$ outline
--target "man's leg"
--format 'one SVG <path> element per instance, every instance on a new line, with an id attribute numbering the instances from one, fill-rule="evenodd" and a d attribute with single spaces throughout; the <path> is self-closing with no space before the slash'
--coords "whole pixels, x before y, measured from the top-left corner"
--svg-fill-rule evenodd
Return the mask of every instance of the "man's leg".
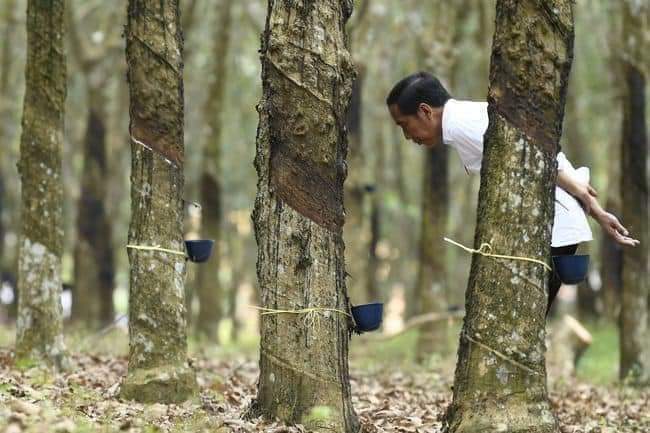
<path id="1" fill-rule="evenodd" d="M 548 316 L 551 306 L 562 284 L 559 278 L 555 272 L 551 272 L 549 277 L 548 292 L 548 300 L 547 307 L 546 316 Z M 562 255 L 574 255 L 577 249 L 578 245 L 574 244 L 560 247 L 551 247 L 551 256 Z"/>

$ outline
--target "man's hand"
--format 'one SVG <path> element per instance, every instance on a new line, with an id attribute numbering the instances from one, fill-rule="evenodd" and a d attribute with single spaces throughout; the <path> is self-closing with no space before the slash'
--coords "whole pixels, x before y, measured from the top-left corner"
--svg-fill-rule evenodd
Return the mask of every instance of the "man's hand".
<path id="1" fill-rule="evenodd" d="M 629 234 L 628 230 L 620 223 L 617 217 L 610 213 L 603 210 L 595 217 L 604 230 L 610 236 L 619 244 L 634 247 L 641 242 L 628 236 Z"/>

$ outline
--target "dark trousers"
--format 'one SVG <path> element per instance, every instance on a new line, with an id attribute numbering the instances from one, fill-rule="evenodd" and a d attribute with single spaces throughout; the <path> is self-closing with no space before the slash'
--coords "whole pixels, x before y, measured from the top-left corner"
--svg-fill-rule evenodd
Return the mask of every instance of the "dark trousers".
<path id="1" fill-rule="evenodd" d="M 546 313 L 547 317 L 551 307 L 551 306 L 562 284 L 559 278 L 555 272 L 551 272 L 549 277 L 548 290 L 548 300 Z M 558 247 L 551 247 L 551 256 L 562 255 L 574 255 L 577 250 L 578 246 L 577 244 Z"/>

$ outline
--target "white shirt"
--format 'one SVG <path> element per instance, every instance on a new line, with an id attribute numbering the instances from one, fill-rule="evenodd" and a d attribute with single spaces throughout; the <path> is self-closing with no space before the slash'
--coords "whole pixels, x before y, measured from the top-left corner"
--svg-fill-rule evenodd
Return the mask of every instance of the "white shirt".
<path id="1" fill-rule="evenodd" d="M 444 106 L 442 117 L 442 135 L 444 143 L 456 149 L 461 160 L 467 171 L 473 173 L 480 173 L 483 151 L 483 137 L 489 122 L 487 107 L 487 102 L 460 101 L 451 99 Z M 551 246 L 557 247 L 575 244 L 594 239 L 584 211 L 577 200 L 563 189 L 556 187 L 555 194 L 555 213 Z M 589 182 L 589 168 L 583 167 L 575 170 L 562 151 L 557 154 L 558 171 L 564 171 L 572 177 L 584 182 Z"/>

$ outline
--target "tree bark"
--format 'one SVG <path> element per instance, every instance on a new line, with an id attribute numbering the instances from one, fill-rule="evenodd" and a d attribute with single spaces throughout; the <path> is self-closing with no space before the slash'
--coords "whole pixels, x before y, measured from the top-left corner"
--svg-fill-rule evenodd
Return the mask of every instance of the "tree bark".
<path id="1" fill-rule="evenodd" d="M 351 403 L 348 367 L 349 309 L 345 280 L 343 225 L 343 183 L 346 176 L 346 151 L 345 114 L 349 100 L 354 72 L 348 51 L 344 26 L 351 12 L 353 2 L 345 0 L 328 0 L 320 2 L 290 2 L 269 0 L 266 26 L 261 47 L 263 95 L 257 109 L 260 115 L 255 163 L 258 175 L 258 188 L 253 215 L 258 251 L 257 271 L 262 306 L 274 309 L 331 308 L 339 311 L 317 311 L 309 315 L 276 313 L 261 315 L 260 372 L 257 397 L 251 408 L 251 413 L 260 413 L 269 418 L 277 417 L 286 423 L 303 423 L 307 429 L 320 432 L 358 432 L 359 424 Z"/>
<path id="2" fill-rule="evenodd" d="M 132 157 L 131 188 L 132 217 L 129 232 L 129 246 L 156 246 L 175 251 L 183 251 L 183 170 L 184 156 L 182 55 L 183 43 L 178 0 L 173 0 L 162 3 L 155 0 L 129 0 L 126 33 L 126 53 L 130 99 L 130 132 Z M 129 352 L 128 373 L 121 386 L 121 397 L 145 402 L 181 402 L 192 396 L 196 390 L 195 374 L 187 363 L 186 314 L 184 300 L 184 281 L 187 265 L 182 254 L 129 248 L 130 276 L 129 321 Z"/>
<path id="3" fill-rule="evenodd" d="M 27 38 L 26 89 L 23 108 L 22 131 L 18 168 L 21 178 L 22 190 L 22 227 L 19 242 L 18 291 L 20 291 L 17 322 L 16 359 L 42 359 L 59 367 L 64 367 L 65 351 L 62 332 L 61 279 L 61 263 L 63 236 L 62 223 L 63 188 L 61 175 L 62 167 L 62 149 L 64 122 L 64 105 L 66 94 L 66 71 L 63 41 L 64 13 L 64 4 L 62 0 L 46 2 L 30 0 L 27 6 Z"/>
<path id="4" fill-rule="evenodd" d="M 623 71 L 626 87 L 626 95 L 624 101 L 621 178 L 622 217 L 633 236 L 641 242 L 639 247 L 623 249 L 623 279 L 620 321 L 620 378 L 632 384 L 650 384 L 650 328 L 649 324 L 650 278 L 649 236 L 648 163 L 648 134 L 646 120 L 646 90 L 648 71 L 648 32 L 647 27 L 650 20 L 650 6 L 645 2 L 625 1 L 623 5 Z"/>
<path id="5" fill-rule="evenodd" d="M 224 296 L 218 276 L 220 253 L 222 216 L 221 141 L 223 98 L 226 81 L 228 50 L 230 38 L 232 0 L 226 0 L 217 4 L 220 15 L 215 34 L 214 56 L 214 71 L 205 108 L 204 116 L 206 120 L 204 165 L 201 179 L 202 227 L 204 238 L 215 240 L 214 252 L 210 259 L 197 270 L 197 292 L 200 307 L 196 326 L 199 333 L 215 340 L 218 339 L 218 326 L 223 314 Z"/>
<path id="6" fill-rule="evenodd" d="M 488 95 L 490 123 L 486 132 L 474 249 L 489 242 L 493 253 L 526 257 L 548 262 L 554 209 L 554 190 L 556 174 L 556 157 L 561 130 L 568 77 L 573 55 L 573 19 L 572 2 L 568 0 L 540 1 L 498 0 L 490 73 L 490 86 Z M 541 264 L 518 260 L 497 259 L 476 254 L 473 258 L 466 296 L 466 315 L 461 335 L 452 403 L 446 414 L 446 432 L 500 431 L 505 432 L 558 432 L 559 428 L 547 397 L 545 358 L 545 311 L 547 300 L 547 270 Z"/>

